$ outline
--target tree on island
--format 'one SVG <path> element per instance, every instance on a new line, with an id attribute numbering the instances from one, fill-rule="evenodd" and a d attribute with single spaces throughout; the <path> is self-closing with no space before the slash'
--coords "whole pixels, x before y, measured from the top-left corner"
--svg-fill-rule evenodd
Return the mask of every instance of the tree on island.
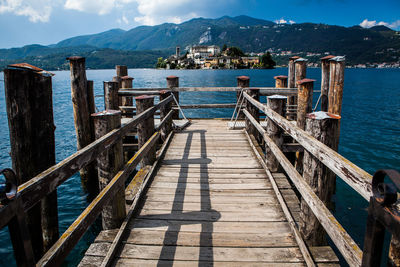
<path id="1" fill-rule="evenodd" d="M 224 44 L 222 50 L 223 53 L 226 49 L 227 51 L 227 46 L 228 45 Z"/>
<path id="2" fill-rule="evenodd" d="M 166 68 L 166 64 L 165 60 L 161 57 L 159 57 L 156 65 L 156 68 Z"/>
<path id="3" fill-rule="evenodd" d="M 228 48 L 227 49 L 227 53 L 226 51 L 227 56 L 236 57 L 241 57 L 245 56 L 245 55 L 242 50 L 238 47 L 230 47 Z"/>
<path id="4" fill-rule="evenodd" d="M 262 68 L 271 69 L 272 69 L 276 66 L 276 62 L 273 60 L 271 55 L 270 52 L 268 52 L 262 56 L 260 61 L 261 65 Z"/>

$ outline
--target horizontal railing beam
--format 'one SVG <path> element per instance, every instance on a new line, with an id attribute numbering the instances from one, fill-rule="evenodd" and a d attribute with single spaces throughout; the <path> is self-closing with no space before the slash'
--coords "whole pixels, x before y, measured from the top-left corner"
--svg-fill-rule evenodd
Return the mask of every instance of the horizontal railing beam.
<path id="1" fill-rule="evenodd" d="M 60 266 L 64 259 L 75 246 L 83 235 L 96 219 L 102 211 L 102 207 L 112 198 L 120 187 L 134 170 L 140 161 L 153 146 L 157 144 L 160 134 L 159 132 L 156 132 L 125 165 L 123 169 L 117 173 L 109 183 L 97 196 L 58 240 L 46 253 L 38 262 L 36 266 Z"/>
<path id="2" fill-rule="evenodd" d="M 267 144 L 299 192 L 323 227 L 350 266 L 361 266 L 362 256 L 362 252 L 355 242 L 340 224 L 325 205 L 319 198 L 308 184 L 298 172 L 275 143 L 266 133 L 262 126 L 257 122 L 247 110 L 243 110 L 245 115 L 260 133 Z"/>
<path id="3" fill-rule="evenodd" d="M 371 184 L 372 180 L 372 176 L 324 144 L 320 142 L 309 134 L 263 104 L 254 99 L 245 92 L 244 97 L 251 103 L 262 111 L 280 127 L 290 135 L 309 152 L 335 173 L 337 175 L 365 199 L 369 201 L 372 194 L 372 189 Z"/>

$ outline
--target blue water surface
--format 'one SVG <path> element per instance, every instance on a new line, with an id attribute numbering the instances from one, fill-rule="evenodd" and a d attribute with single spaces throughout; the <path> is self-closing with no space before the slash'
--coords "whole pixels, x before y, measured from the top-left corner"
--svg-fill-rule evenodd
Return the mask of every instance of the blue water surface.
<path id="1" fill-rule="evenodd" d="M 371 174 L 377 169 L 388 168 L 400 169 L 400 69 L 346 69 L 342 113 L 340 143 L 339 152 L 348 159 Z M 165 78 L 170 75 L 180 76 L 180 86 L 236 86 L 236 76 L 246 75 L 251 78 L 251 86 L 274 86 L 273 76 L 287 73 L 287 69 L 282 68 L 271 70 L 174 70 L 130 69 L 128 74 L 134 77 L 134 87 L 166 87 L 166 82 Z M 70 155 L 76 151 L 76 140 L 70 91 L 70 80 L 69 71 L 56 71 L 53 80 L 53 98 L 56 144 L 56 158 L 58 162 Z M 342 181 L 338 178 L 337 182 L 336 205 L 335 216 L 362 249 L 367 214 L 366 209 L 369 204 Z M 75 174 L 58 188 L 60 234 L 64 232 L 68 227 L 88 205 L 87 196 L 81 188 L 79 174 Z M 0 169 L 11 167 L 9 136 L 5 102 L 3 73 L 0 73 L 0 126 L 0 161 Z M 180 95 L 181 104 L 208 103 L 233 103 L 237 100 L 234 92 L 185 92 Z M 97 223 L 88 231 L 64 263 L 65 266 L 76 266 L 79 262 L 85 251 L 99 231 L 101 226 Z M 15 266 L 14 258 L 7 228 L 0 230 L 0 266 Z M 87 70 L 87 79 L 94 80 L 95 95 L 103 95 L 103 81 L 111 80 L 115 74 L 115 70 Z M 205 109 L 201 110 L 185 110 L 185 114 L 189 117 L 222 117 L 229 118 L 232 114 L 232 109 Z M 320 89 L 320 69 L 307 69 L 307 78 L 316 79 L 315 89 Z M 104 106 L 102 97 L 96 97 L 96 106 L 101 111 Z M 314 95 L 315 102 L 319 95 Z"/>

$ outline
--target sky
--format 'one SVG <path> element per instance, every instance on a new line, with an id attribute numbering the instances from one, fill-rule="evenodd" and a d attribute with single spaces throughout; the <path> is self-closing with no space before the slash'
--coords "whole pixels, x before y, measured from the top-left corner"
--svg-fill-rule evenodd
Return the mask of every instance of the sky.
<path id="1" fill-rule="evenodd" d="M 0 48 L 18 47 L 30 44 L 38 44 L 47 45 L 56 43 L 64 39 L 80 35 L 93 34 L 115 28 L 120 28 L 126 30 L 142 25 L 155 25 L 167 22 L 180 23 L 195 17 L 216 18 L 226 15 L 231 16 L 244 15 L 284 23 L 299 23 L 310 22 L 346 26 L 359 25 L 363 27 L 371 27 L 377 25 L 385 25 L 396 30 L 400 30 L 400 0 L 256 0 L 0 0 Z"/>

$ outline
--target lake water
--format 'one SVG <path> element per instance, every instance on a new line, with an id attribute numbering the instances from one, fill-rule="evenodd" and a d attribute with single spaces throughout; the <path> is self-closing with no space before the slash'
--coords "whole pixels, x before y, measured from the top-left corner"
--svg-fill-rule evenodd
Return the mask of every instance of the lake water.
<path id="1" fill-rule="evenodd" d="M 342 114 L 340 144 L 339 152 L 348 159 L 371 174 L 376 170 L 386 168 L 400 169 L 400 69 L 346 69 Z M 134 77 L 134 87 L 166 87 L 165 78 L 170 75 L 180 76 L 180 86 L 236 86 L 236 76 L 245 75 L 251 77 L 250 86 L 274 86 L 273 76 L 287 73 L 287 69 L 282 68 L 271 70 L 173 70 L 129 69 L 129 75 Z M 57 163 L 76 151 L 76 141 L 70 92 L 69 71 L 56 71 L 53 80 L 53 97 L 55 128 Z M 337 179 L 336 209 L 333 214 L 359 245 L 362 249 L 365 229 L 367 212 L 367 202 L 342 181 Z M 86 195 L 81 189 L 79 175 L 74 175 L 58 188 L 59 217 L 60 233 L 64 232 L 88 204 Z M 9 136 L 5 103 L 4 82 L 0 81 L 0 126 L 0 162 L 0 169 L 11 167 Z M 234 103 L 236 98 L 235 94 L 231 92 L 207 93 L 181 93 L 181 103 L 185 104 L 194 103 Z M 68 266 L 76 266 L 79 262 L 85 251 L 100 229 L 99 225 L 95 224 L 84 236 L 63 265 Z M 0 231 L 0 266 L 11 266 L 15 265 L 7 228 Z M 95 95 L 102 95 L 103 81 L 111 80 L 115 74 L 115 70 L 87 70 L 87 79 L 94 80 Z M 232 109 L 213 110 L 204 109 L 184 113 L 190 117 L 231 117 Z M 315 89 L 320 89 L 320 69 L 307 69 L 307 78 L 316 79 Z M 96 105 L 99 110 L 103 109 L 103 98 L 96 98 Z M 3 73 L 0 73 L 0 80 L 3 80 Z M 317 94 L 314 98 L 314 104 L 318 96 Z"/>

